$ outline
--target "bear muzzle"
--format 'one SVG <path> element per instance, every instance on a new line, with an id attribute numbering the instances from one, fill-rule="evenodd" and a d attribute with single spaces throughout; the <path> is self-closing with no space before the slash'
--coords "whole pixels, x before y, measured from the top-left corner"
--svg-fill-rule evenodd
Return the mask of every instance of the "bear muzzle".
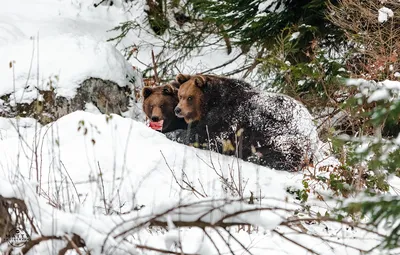
<path id="1" fill-rule="evenodd" d="M 185 117 L 181 114 L 182 112 L 181 107 L 180 109 L 177 105 L 177 107 L 175 107 L 174 111 L 176 116 L 180 118 L 181 118 Z"/>

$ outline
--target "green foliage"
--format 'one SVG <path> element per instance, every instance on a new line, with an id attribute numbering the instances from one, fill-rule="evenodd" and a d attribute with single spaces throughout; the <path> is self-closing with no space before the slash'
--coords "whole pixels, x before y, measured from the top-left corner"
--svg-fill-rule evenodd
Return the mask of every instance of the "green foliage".
<path id="1" fill-rule="evenodd" d="M 169 57 L 158 64 L 160 78 L 165 72 L 164 67 L 168 68 L 184 61 L 187 56 L 205 46 L 214 45 L 226 46 L 229 55 L 232 51 L 232 45 L 239 46 L 243 54 L 248 54 L 249 60 L 259 64 L 259 58 L 264 58 L 272 51 L 277 42 L 275 37 L 283 33 L 286 37 L 291 31 L 284 28 L 304 30 L 300 39 L 296 41 L 298 46 L 296 52 L 292 53 L 289 60 L 292 64 L 299 63 L 308 63 L 307 49 L 311 48 L 316 40 L 326 48 L 340 48 L 344 40 L 342 32 L 325 17 L 328 0 L 288 0 L 267 2 L 262 0 L 224 0 L 220 1 L 210 0 L 167 1 L 147 0 L 149 7 L 146 11 L 148 24 L 144 24 L 135 20 L 123 23 L 112 30 L 120 31 L 120 35 L 110 39 L 120 41 L 129 31 L 133 29 L 150 34 L 162 40 L 166 49 L 173 49 L 178 53 L 173 58 Z M 137 49 L 137 44 L 126 48 L 126 54 L 129 58 Z M 253 70 L 253 66 L 237 67 Z M 257 51 L 257 55 L 249 54 L 251 50 Z"/>
<path id="2" fill-rule="evenodd" d="M 359 92 L 351 98 L 347 100 L 344 107 L 350 109 L 355 113 L 358 113 L 364 121 L 360 127 L 359 136 L 343 136 L 338 138 L 335 143 L 348 151 L 344 160 L 349 167 L 360 166 L 367 170 L 364 177 L 366 190 L 365 195 L 370 196 L 376 196 L 372 199 L 360 199 L 360 202 L 351 203 L 343 208 L 343 210 L 353 216 L 359 214 L 376 227 L 382 224 L 393 225 L 390 229 L 391 232 L 381 245 L 381 248 L 388 249 L 398 248 L 400 239 L 400 224 L 397 220 L 400 216 L 400 200 L 396 197 L 376 197 L 377 193 L 385 192 L 389 192 L 388 176 L 392 174 L 398 175 L 400 171 L 400 136 L 399 132 L 400 110 L 400 105 L 399 92 L 393 82 L 389 83 L 382 82 L 364 81 L 352 82 Z M 385 127 L 389 125 L 396 127 L 393 134 L 385 133 Z"/>
<path id="3" fill-rule="evenodd" d="M 216 24 L 217 27 L 222 27 L 224 32 L 228 33 L 230 37 L 237 39 L 236 43 L 249 47 L 253 45 L 268 48 L 275 43 L 275 37 L 283 31 L 285 27 L 297 26 L 302 24 L 306 24 L 316 28 L 315 33 L 311 34 L 307 34 L 301 42 L 301 47 L 305 47 L 309 42 L 317 37 L 324 38 L 328 38 L 328 32 L 331 39 L 340 37 L 340 32 L 333 27 L 325 17 L 324 12 L 326 10 L 328 1 L 324 0 L 301 1 L 297 0 L 271 1 L 271 3 L 261 0 L 226 0 L 220 1 L 206 0 L 191 0 L 194 10 L 209 22 Z M 326 42 L 331 43 L 328 39 Z"/>
<path id="4" fill-rule="evenodd" d="M 309 185 L 307 181 L 303 180 L 302 182 L 303 188 L 301 189 L 297 189 L 290 187 L 287 188 L 286 191 L 287 192 L 292 195 L 295 195 L 295 199 L 299 200 L 303 203 L 307 202 L 309 195 L 308 195 L 310 191 Z"/>
<path id="5" fill-rule="evenodd" d="M 352 100 L 346 103 L 346 107 L 352 108 L 361 113 L 365 120 L 365 122 L 361 130 L 361 136 L 353 138 L 349 137 L 341 137 L 342 141 L 352 148 L 354 148 L 349 155 L 349 160 L 354 164 L 362 162 L 367 162 L 368 169 L 375 170 L 384 170 L 390 173 L 397 173 L 400 169 L 400 141 L 398 137 L 400 129 L 400 105 L 399 92 L 394 87 L 393 89 L 383 83 L 377 83 L 373 81 L 363 81 L 358 86 L 360 93 L 356 94 Z M 385 131 L 385 126 L 390 126 L 394 127 L 393 134 Z M 374 99 L 379 94 L 386 94 L 387 97 Z"/>
<path id="6" fill-rule="evenodd" d="M 349 76 L 344 68 L 344 60 L 345 56 L 338 58 L 333 58 L 330 53 L 331 49 L 322 46 L 319 42 L 315 41 L 309 48 L 304 49 L 301 42 L 309 38 L 308 34 L 313 34 L 317 33 L 318 28 L 308 25 L 306 26 L 301 26 L 296 30 L 289 28 L 285 28 L 281 34 L 277 37 L 275 45 L 266 58 L 262 59 L 262 69 L 265 74 L 273 74 L 272 86 L 278 91 L 289 95 L 301 101 L 310 108 L 331 106 L 339 108 L 340 99 L 337 98 L 344 96 L 339 92 L 347 90 L 343 85 L 343 78 Z M 306 59 L 300 57 L 298 52 L 305 52 Z"/>

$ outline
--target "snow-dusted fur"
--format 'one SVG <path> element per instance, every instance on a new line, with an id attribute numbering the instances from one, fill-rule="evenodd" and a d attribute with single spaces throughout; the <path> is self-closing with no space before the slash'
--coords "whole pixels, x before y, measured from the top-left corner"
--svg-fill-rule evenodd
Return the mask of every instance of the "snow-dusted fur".
<path id="1" fill-rule="evenodd" d="M 237 150 L 230 153 L 246 160 L 281 170 L 297 170 L 306 159 L 310 159 L 315 152 L 319 140 L 312 116 L 302 104 L 292 98 L 282 94 L 270 93 L 257 91 L 244 81 L 214 76 L 201 76 L 205 83 L 202 89 L 204 94 L 202 107 L 203 111 L 203 116 L 201 120 L 190 125 L 187 133 L 182 133 L 180 139 L 187 144 L 198 142 L 200 145 L 207 144 L 209 149 L 223 152 L 223 140 L 229 139 Z M 244 131 L 242 135 L 235 136 L 240 129 Z"/>

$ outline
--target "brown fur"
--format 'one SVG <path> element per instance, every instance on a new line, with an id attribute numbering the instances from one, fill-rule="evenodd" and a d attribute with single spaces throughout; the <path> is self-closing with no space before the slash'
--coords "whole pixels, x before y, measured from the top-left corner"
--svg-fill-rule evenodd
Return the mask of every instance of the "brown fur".
<path id="1" fill-rule="evenodd" d="M 178 94 L 179 102 L 177 106 L 181 111 L 178 117 L 183 117 L 188 124 L 201 120 L 204 116 L 204 94 L 203 90 L 204 86 L 208 81 L 218 77 L 211 75 L 197 75 L 193 76 L 189 75 L 180 74 L 176 76 L 176 81 L 179 85 L 179 89 Z"/>
<path id="2" fill-rule="evenodd" d="M 144 98 L 143 105 L 143 110 L 148 118 L 153 121 L 158 121 L 163 120 L 164 122 L 162 132 L 164 133 L 172 131 L 178 129 L 184 129 L 187 127 L 185 122 L 181 119 L 177 118 L 174 113 L 174 109 L 178 103 L 177 89 L 173 86 L 169 84 L 166 85 L 153 87 L 143 87 L 142 94 Z"/>
<path id="3" fill-rule="evenodd" d="M 178 92 L 179 102 L 177 107 L 181 109 L 181 113 L 177 117 L 184 117 L 186 123 L 190 123 L 194 121 L 198 121 L 202 118 L 201 111 L 201 107 L 203 99 L 203 94 L 200 87 L 201 83 L 198 78 L 187 82 L 183 84 L 180 88 Z"/>
<path id="4" fill-rule="evenodd" d="M 309 152 L 305 145 L 309 144 L 312 140 L 307 133 L 298 128 L 298 123 L 303 120 L 312 126 L 312 117 L 304 106 L 302 106 L 292 98 L 280 94 L 259 92 L 253 89 L 250 84 L 240 80 L 211 75 L 181 75 L 176 76 L 176 80 L 180 85 L 178 93 L 179 103 L 175 109 L 177 116 L 185 119 L 189 126 L 188 131 L 177 140 L 187 144 L 205 144 L 209 149 L 234 155 L 245 160 L 283 170 L 294 170 L 300 167 L 303 155 L 308 155 Z M 226 145 L 229 141 L 233 149 Z"/>

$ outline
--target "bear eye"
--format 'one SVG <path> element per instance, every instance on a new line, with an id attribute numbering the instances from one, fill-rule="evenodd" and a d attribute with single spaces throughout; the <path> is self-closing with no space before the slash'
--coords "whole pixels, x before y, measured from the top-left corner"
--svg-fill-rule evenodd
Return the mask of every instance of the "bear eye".
<path id="1" fill-rule="evenodd" d="M 192 95 L 191 97 L 190 95 L 187 100 L 190 101 L 194 100 L 193 99 Z"/>
<path id="2" fill-rule="evenodd" d="M 163 108 L 164 106 L 165 105 L 160 105 L 160 108 Z"/>

